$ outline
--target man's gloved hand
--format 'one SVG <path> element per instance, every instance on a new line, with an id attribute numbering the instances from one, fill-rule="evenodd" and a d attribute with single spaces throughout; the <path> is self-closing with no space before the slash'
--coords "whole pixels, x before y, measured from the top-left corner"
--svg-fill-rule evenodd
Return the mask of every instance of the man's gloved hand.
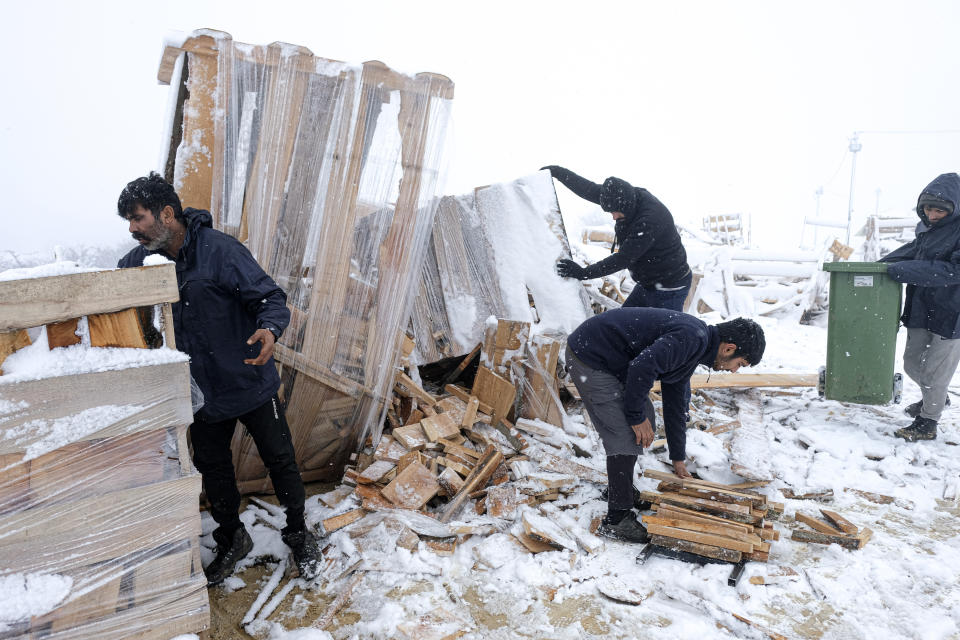
<path id="1" fill-rule="evenodd" d="M 552 177 L 557 177 L 558 170 L 562 170 L 562 167 L 555 165 L 548 165 L 548 166 L 541 167 L 540 171 L 541 170 L 546 170 L 550 171 Z"/>
<path id="2" fill-rule="evenodd" d="M 585 269 L 572 260 L 568 259 L 562 259 L 556 263 L 556 271 L 559 276 L 567 278 L 572 278 L 580 280 L 586 279 Z"/>

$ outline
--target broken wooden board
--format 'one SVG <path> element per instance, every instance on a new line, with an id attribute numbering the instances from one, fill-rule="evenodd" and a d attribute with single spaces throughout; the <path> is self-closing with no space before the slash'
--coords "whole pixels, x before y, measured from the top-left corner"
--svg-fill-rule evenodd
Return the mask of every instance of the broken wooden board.
<path id="1" fill-rule="evenodd" d="M 850 535 L 856 535 L 858 532 L 858 527 L 845 518 L 833 511 L 822 509 L 820 509 L 822 515 L 838 529 L 844 533 Z"/>
<path id="2" fill-rule="evenodd" d="M 550 453 L 541 455 L 537 461 L 543 470 L 569 475 L 573 475 L 592 483 L 599 484 L 607 484 L 608 480 L 606 474 L 567 459 L 561 458 Z"/>
<path id="3" fill-rule="evenodd" d="M 471 402 L 471 398 L 477 398 L 466 390 L 453 384 L 449 384 L 444 387 L 444 390 L 465 403 L 469 404 Z M 493 407 L 478 399 L 477 400 L 479 411 L 488 416 L 492 415 L 494 411 Z"/>
<path id="4" fill-rule="evenodd" d="M 820 521 L 803 513 L 797 512 L 795 516 L 796 521 L 806 524 L 818 532 L 830 535 L 845 535 L 845 532 L 836 528 L 829 524 Z"/>
<path id="5" fill-rule="evenodd" d="M 370 484 L 378 482 L 384 478 L 389 472 L 394 470 L 397 466 L 395 463 L 382 460 L 378 460 L 358 474 L 358 483 L 366 484 Z"/>
<path id="6" fill-rule="evenodd" d="M 731 470 L 738 475 L 749 480 L 768 481 L 774 478 L 770 463 L 772 457 L 766 431 L 763 425 L 762 399 L 758 391 L 752 390 L 738 395 L 738 419 L 742 427 L 735 430 L 728 444 L 730 451 Z"/>
<path id="7" fill-rule="evenodd" d="M 748 388 L 777 387 L 785 388 L 794 387 L 817 387 L 819 374 L 732 374 L 725 374 L 693 375 L 690 380 L 690 389 Z M 652 391 L 660 391 L 659 381 L 654 384 Z"/>
<path id="8" fill-rule="evenodd" d="M 834 497 L 834 493 L 832 488 L 809 491 L 802 493 L 795 493 L 791 488 L 784 488 L 780 490 L 786 499 L 808 500 L 825 501 L 832 501 Z"/>
<path id="9" fill-rule="evenodd" d="M 411 396 L 423 401 L 428 405 L 435 405 L 438 399 L 427 392 L 408 375 L 402 371 L 397 371 L 396 378 L 396 384 L 401 386 L 409 391 Z"/>
<path id="10" fill-rule="evenodd" d="M 340 485 L 333 490 L 319 495 L 319 499 L 326 505 L 331 508 L 335 507 L 347 497 L 353 494 L 353 488 L 344 485 Z"/>
<path id="11" fill-rule="evenodd" d="M 438 481 L 444 493 L 448 496 L 453 496 L 462 488 L 464 481 L 462 477 L 455 471 L 449 468 L 445 468 L 438 477 Z"/>
<path id="12" fill-rule="evenodd" d="M 477 397 L 480 403 L 488 405 L 492 410 L 491 416 L 493 425 L 500 419 L 506 419 L 516 399 L 516 388 L 510 381 L 498 375 L 486 367 L 479 366 L 472 390 L 471 395 Z"/>
<path id="13" fill-rule="evenodd" d="M 510 364 L 519 361 L 523 354 L 523 348 L 529 337 L 531 327 L 530 322 L 510 320 L 498 318 L 496 326 L 487 325 L 485 332 L 482 353 L 483 357 L 482 364 L 488 367 L 494 372 L 500 375 L 510 376 Z"/>
<path id="14" fill-rule="evenodd" d="M 492 487 L 487 490 L 485 505 L 487 514 L 493 517 L 511 519 L 515 517 L 517 509 L 524 500 L 521 495 L 516 486 L 512 484 L 499 485 L 501 486 Z"/>
<path id="15" fill-rule="evenodd" d="M 541 512 L 550 518 L 567 533 L 573 537 L 581 547 L 589 553 L 600 553 L 605 548 L 605 544 L 603 540 L 578 524 L 573 518 L 562 511 L 552 504 L 546 503 L 539 506 Z"/>
<path id="16" fill-rule="evenodd" d="M 396 464 L 404 454 L 408 453 L 408 449 L 398 442 L 389 434 L 383 434 L 373 455 L 375 460 L 392 462 Z"/>
<path id="17" fill-rule="evenodd" d="M 427 438 L 431 442 L 436 442 L 441 439 L 446 439 L 459 435 L 459 431 L 460 425 L 445 413 L 439 413 L 431 417 L 426 417 L 421 420 L 420 425 Z"/>
<path id="18" fill-rule="evenodd" d="M 418 509 L 437 494 L 440 488 L 436 478 L 426 467 L 416 462 L 409 465 L 392 481 L 382 491 L 383 496 L 399 507 L 409 509 Z"/>
<path id="19" fill-rule="evenodd" d="M 419 451 L 424 449 L 429 442 L 426 435 L 420 425 L 420 423 L 410 425 L 397 428 L 390 432 L 393 438 L 409 451 Z"/>
<path id="20" fill-rule="evenodd" d="M 325 519 L 320 523 L 324 531 L 328 534 L 332 533 L 361 519 L 367 513 L 362 509 L 354 509 Z"/>
<path id="21" fill-rule="evenodd" d="M 525 532 L 528 536 L 551 545 L 557 548 L 565 548 L 573 551 L 577 550 L 576 542 L 572 539 L 555 523 L 546 517 L 525 509 L 520 517 Z"/>

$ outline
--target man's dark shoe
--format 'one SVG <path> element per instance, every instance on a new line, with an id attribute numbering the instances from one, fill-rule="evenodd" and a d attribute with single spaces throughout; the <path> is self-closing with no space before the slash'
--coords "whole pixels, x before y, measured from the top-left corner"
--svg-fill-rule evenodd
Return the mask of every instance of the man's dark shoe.
<path id="1" fill-rule="evenodd" d="M 207 580 L 207 586 L 211 587 L 219 584 L 233 573 L 237 563 L 249 554 L 253 547 L 253 542 L 245 528 L 241 526 L 231 536 L 220 529 L 214 531 L 213 536 L 217 543 L 216 557 L 204 570 Z"/>
<path id="2" fill-rule="evenodd" d="M 633 490 L 633 507 L 640 511 L 649 510 L 652 506 L 650 502 L 643 500 L 641 492 L 634 487 Z M 604 502 L 608 502 L 608 487 L 604 487 L 601 491 L 601 498 Z"/>
<path id="3" fill-rule="evenodd" d="M 626 542 L 637 543 L 645 543 L 649 541 L 649 535 L 643 526 L 631 513 L 615 524 L 611 524 L 605 516 L 596 531 L 597 535 Z"/>
<path id="4" fill-rule="evenodd" d="M 909 416 L 915 418 L 919 416 L 922 410 L 923 404 L 921 400 L 904 407 L 904 413 Z M 950 406 L 950 399 L 948 395 L 945 401 L 944 406 Z"/>
<path id="5" fill-rule="evenodd" d="M 321 555 L 317 539 L 312 533 L 306 530 L 302 530 L 282 535 L 283 540 L 290 548 L 302 579 L 309 580 L 315 578 L 319 570 Z"/>
<path id="6" fill-rule="evenodd" d="M 904 439 L 909 442 L 914 442 L 920 440 L 932 440 L 936 439 L 937 431 L 937 421 L 917 416 L 910 425 L 895 432 L 896 436 Z"/>

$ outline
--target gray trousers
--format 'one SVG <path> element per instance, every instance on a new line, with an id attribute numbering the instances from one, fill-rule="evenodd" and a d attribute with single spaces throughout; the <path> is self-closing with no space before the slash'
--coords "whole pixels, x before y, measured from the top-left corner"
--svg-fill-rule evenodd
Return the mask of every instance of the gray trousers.
<path id="1" fill-rule="evenodd" d="M 921 387 L 922 399 L 922 407 L 921 416 L 933 420 L 939 420 L 944 408 L 948 387 L 960 361 L 960 339 L 948 339 L 924 329 L 908 328 L 906 344 L 903 357 L 904 369 L 908 376 Z"/>
<path id="2" fill-rule="evenodd" d="M 644 449 L 636 442 L 636 437 L 625 415 L 624 404 L 624 387 L 618 378 L 609 372 L 593 369 L 578 359 L 568 346 L 565 355 L 566 367 L 594 426 L 600 437 L 607 456 L 622 455 L 640 455 Z M 645 413 L 651 422 L 652 429 L 656 431 L 656 414 L 652 403 L 648 397 L 645 402 Z"/>

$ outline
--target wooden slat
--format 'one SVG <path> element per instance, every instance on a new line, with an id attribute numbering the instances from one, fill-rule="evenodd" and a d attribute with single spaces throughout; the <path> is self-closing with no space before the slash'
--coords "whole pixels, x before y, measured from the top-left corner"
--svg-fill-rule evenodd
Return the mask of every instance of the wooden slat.
<path id="1" fill-rule="evenodd" d="M 81 342 L 81 337 L 75 332 L 77 331 L 79 318 L 73 318 L 68 320 L 46 325 L 47 339 L 49 349 L 72 346 Z"/>
<path id="2" fill-rule="evenodd" d="M 847 549 L 855 550 L 861 548 L 869 538 L 871 533 L 863 537 L 865 538 L 843 535 L 831 535 L 815 531 L 801 530 L 797 529 L 792 532 L 791 539 L 796 541 L 817 543 L 822 544 L 830 544 L 835 543 Z M 869 532 L 869 529 L 864 530 Z"/>
<path id="3" fill-rule="evenodd" d="M 470 474 L 465 480 L 464 484 L 458 492 L 442 509 L 439 518 L 440 522 L 448 522 L 472 492 L 483 487 L 503 460 L 503 455 L 492 446 L 488 446 Z"/>
<path id="4" fill-rule="evenodd" d="M 21 329 L 7 332 L 0 332 L 0 367 L 9 355 L 22 348 L 30 345 L 31 341 L 26 330 Z M 0 371 L 1 376 L 3 371 Z"/>
<path id="5" fill-rule="evenodd" d="M 650 523 L 647 527 L 647 531 L 652 535 L 656 535 L 724 548 L 744 552 L 751 552 L 755 549 L 753 544 L 720 535 L 716 535 L 687 530 Z"/>
<path id="6" fill-rule="evenodd" d="M 480 402 L 489 405 L 492 409 L 492 424 L 496 424 L 498 419 L 506 419 L 516 399 L 516 387 L 509 381 L 483 366 L 479 366 L 471 394 L 476 396 Z"/>
<path id="7" fill-rule="evenodd" d="M 0 281 L 0 332 L 59 322 L 91 314 L 114 312 L 130 308 L 178 301 L 179 297 L 175 269 L 173 263 L 154 266 L 73 274 L 30 279 Z"/>
<path id="8" fill-rule="evenodd" d="M 737 374 L 709 375 L 693 375 L 690 381 L 691 389 L 742 388 L 767 387 L 816 387 L 818 383 L 818 374 Z M 660 385 L 659 381 L 654 384 L 652 391 L 660 391 Z"/>
<path id="9" fill-rule="evenodd" d="M 468 412 L 471 398 L 476 398 L 476 396 L 455 385 L 449 384 L 444 387 L 445 391 L 465 402 L 468 403 Z M 494 411 L 492 406 L 478 399 L 477 400 L 477 407 L 479 411 L 491 416 Z"/>
<path id="10" fill-rule="evenodd" d="M 138 313 L 136 309 L 127 309 L 122 311 L 106 314 L 92 314 L 88 316 L 90 339 L 90 346 L 95 347 L 148 348 L 141 327 Z"/>
<path id="11" fill-rule="evenodd" d="M 730 538 L 756 546 L 760 545 L 762 541 L 758 535 L 743 532 L 743 530 L 717 523 L 708 523 L 685 519 L 643 515 L 642 522 L 656 525 L 721 536 Z"/>
<path id="12" fill-rule="evenodd" d="M 651 535 L 650 542 L 654 545 L 703 556 L 723 560 L 734 563 L 739 562 L 742 557 L 742 552 L 689 541 L 676 539 L 659 535 Z"/>
<path id="13" fill-rule="evenodd" d="M 845 518 L 833 511 L 822 509 L 820 509 L 822 515 L 844 533 L 850 535 L 856 535 L 858 532 L 858 527 Z"/>
<path id="14" fill-rule="evenodd" d="M 806 524 L 816 531 L 830 535 L 845 535 L 844 532 L 826 523 L 801 513 L 797 512 L 795 515 L 795 519 L 799 522 Z"/>

